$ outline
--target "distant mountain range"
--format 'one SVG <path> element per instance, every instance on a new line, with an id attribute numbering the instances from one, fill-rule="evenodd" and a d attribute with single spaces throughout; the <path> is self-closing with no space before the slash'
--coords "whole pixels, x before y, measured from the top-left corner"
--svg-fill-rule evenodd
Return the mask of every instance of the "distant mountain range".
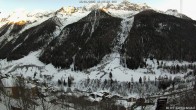
<path id="1" fill-rule="evenodd" d="M 22 58 L 31 52 L 41 50 L 41 56 L 39 56 L 39 60 L 47 64 L 51 63 L 56 67 L 69 68 L 73 66 L 75 70 L 84 70 L 98 65 L 105 56 L 113 52 L 118 52 L 120 55 L 119 59 L 120 59 L 122 65 L 126 66 L 131 69 L 136 69 L 139 67 L 144 67 L 146 63 L 145 59 L 152 58 L 159 60 L 183 60 L 192 62 L 196 60 L 196 21 L 193 20 L 185 15 L 181 14 L 174 10 L 170 10 L 163 12 L 154 10 L 145 4 L 140 5 L 127 2 L 123 2 L 117 5 L 111 4 L 93 4 L 83 7 L 64 7 L 56 11 L 46 12 L 26 13 L 28 12 L 16 12 L 11 14 L 6 18 L 0 18 L 0 59 L 15 60 Z"/>

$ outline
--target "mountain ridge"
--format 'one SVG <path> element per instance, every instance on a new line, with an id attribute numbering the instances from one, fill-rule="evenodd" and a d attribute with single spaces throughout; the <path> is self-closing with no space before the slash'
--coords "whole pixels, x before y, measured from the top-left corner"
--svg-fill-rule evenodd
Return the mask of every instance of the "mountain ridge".
<path id="1" fill-rule="evenodd" d="M 70 14 L 58 13 L 46 13 L 46 15 L 49 15 L 46 20 L 34 26 L 27 28 L 26 27 L 32 24 L 28 22 L 23 25 L 11 24 L 8 23 L 2 26 L 0 31 L 1 39 L 0 56 L 2 59 L 15 60 L 21 58 L 26 55 L 28 55 L 31 51 L 35 51 L 39 49 L 43 50 L 40 60 L 46 63 L 46 64 L 51 63 L 58 67 L 69 68 L 71 67 L 77 70 L 82 70 L 90 68 L 99 64 L 103 57 L 115 51 L 120 52 L 121 61 L 122 65 L 127 66 L 132 69 L 136 69 L 139 67 L 144 67 L 145 63 L 144 59 L 151 57 L 162 60 L 167 59 L 173 60 L 171 59 L 194 61 L 194 51 L 190 50 L 195 47 L 193 44 L 195 40 L 194 36 L 185 38 L 191 31 L 194 35 L 195 29 L 195 21 L 190 19 L 184 19 L 170 15 L 159 13 L 158 12 L 148 8 L 133 14 L 129 13 L 125 16 L 121 17 L 116 17 L 115 14 L 110 12 L 112 10 L 107 10 L 103 8 L 97 7 L 99 9 L 93 10 L 86 15 L 82 12 L 78 11 Z M 142 45 L 145 45 L 140 43 L 142 37 L 146 36 L 150 37 L 147 39 L 157 39 L 156 42 L 152 41 L 150 45 L 149 43 L 145 44 L 149 48 L 153 47 L 156 50 L 161 50 L 162 47 L 157 44 L 161 39 L 171 47 L 175 47 L 175 49 L 183 48 L 181 44 L 179 47 L 179 38 L 183 37 L 187 44 L 190 39 L 190 43 L 185 47 L 183 52 L 178 50 L 175 55 L 174 53 L 170 55 L 172 49 L 170 49 L 169 53 L 165 50 L 166 56 L 170 56 L 171 58 L 161 57 L 160 55 L 161 51 L 155 51 L 147 49 L 143 49 Z M 67 19 L 69 19 L 73 16 L 75 16 L 74 13 L 80 13 L 81 19 L 73 20 L 74 22 L 67 23 Z M 172 34 L 171 29 L 178 35 L 178 32 L 174 30 L 182 31 L 182 35 L 176 36 L 177 35 Z M 128 3 L 121 3 L 120 5 L 130 6 L 134 4 Z M 162 36 L 175 36 L 175 39 L 167 38 Z M 183 25 L 188 26 L 190 30 L 182 27 Z M 157 45 L 158 48 L 156 49 L 152 44 Z M 158 39 L 154 36 L 160 36 L 160 39 Z M 131 42 L 130 38 L 134 41 L 138 43 Z M 27 43 L 26 39 L 31 39 Z M 36 39 L 40 43 L 36 44 Z M 45 16 L 45 14 L 41 14 L 40 16 Z M 141 28 L 141 32 L 137 30 Z M 30 34 L 26 34 L 29 30 Z M 35 45 L 35 48 L 30 45 Z M 133 61 L 134 58 L 138 61 Z M 181 56 L 177 55 L 176 54 L 181 54 Z M 46 36 L 43 38 L 41 37 Z"/>
<path id="2" fill-rule="evenodd" d="M 59 66 L 61 65 L 65 65 L 66 68 L 69 68 L 71 64 L 76 62 L 76 63 L 78 66 L 79 62 L 77 62 L 80 58 L 80 57 L 85 50 L 82 50 L 90 43 L 88 42 L 96 42 L 96 40 L 92 40 L 92 39 L 96 39 L 98 38 L 100 40 L 97 35 L 97 37 L 94 37 L 98 34 L 100 34 L 102 36 L 104 35 L 103 32 L 105 29 L 106 34 L 109 32 L 107 28 L 111 28 L 112 24 L 113 26 L 116 24 L 120 24 L 120 18 L 115 18 L 111 16 L 100 10 L 94 10 L 85 17 L 80 20 L 77 22 L 66 26 L 63 30 L 59 37 L 56 39 L 61 39 L 56 42 L 56 44 L 53 43 L 57 40 L 54 40 L 54 42 L 51 42 L 51 46 L 53 45 L 57 47 L 56 50 L 55 49 L 51 51 L 53 54 L 59 53 L 60 52 L 62 54 L 54 55 L 53 55 L 54 59 L 51 57 L 53 59 L 52 63 L 56 62 L 55 59 L 63 57 L 64 58 L 59 60 L 59 61 L 63 60 L 68 58 L 67 64 L 60 64 Z M 46 57 L 48 54 L 46 56 L 46 53 L 50 53 L 50 50 L 48 52 L 44 53 L 43 54 L 40 59 L 41 59 L 41 61 L 47 60 Z M 93 44 L 96 48 L 93 49 L 97 50 L 95 49 L 98 48 L 96 44 L 95 46 L 96 43 L 93 43 Z M 97 33 L 97 28 L 102 30 Z M 104 26 L 104 28 L 102 27 L 102 29 L 99 27 L 101 26 Z M 50 49 L 52 47 L 49 46 L 48 48 Z M 91 19 L 95 17 L 97 19 Z M 113 41 L 113 40 L 109 40 L 109 42 Z M 108 47 L 109 45 L 107 46 L 108 50 L 110 47 Z M 61 52 L 59 49 L 63 49 Z M 75 67 L 81 69 L 83 68 L 77 67 Z M 113 35 L 112 39 L 115 37 Z M 100 55 L 104 53 L 102 53 L 100 52 Z M 77 61 L 76 59 L 72 57 L 76 57 Z M 97 64 L 96 58 L 95 61 Z M 87 63 L 87 61 L 83 62 L 86 63 Z M 119 23 L 115 23 L 115 21 L 117 22 Z M 107 40 L 105 39 L 101 39 L 103 40 Z M 86 50 L 90 50 L 92 49 L 88 49 Z M 57 50 L 59 50 L 59 51 L 57 53 Z M 94 51 L 92 54 L 94 55 Z M 61 55 L 65 55 L 64 57 Z M 69 56 L 66 58 L 65 56 L 66 56 Z M 102 43 L 103 41 L 99 42 Z M 55 52 L 53 52 L 52 51 L 56 51 Z M 101 56 L 102 58 L 103 56 L 103 55 Z M 90 44 L 91 45 L 92 45 L 92 43 Z M 60 47 L 57 46 L 59 45 Z M 88 64 L 91 65 L 93 64 Z M 106 22 L 107 20 L 107 24 Z M 58 63 L 57 66 L 58 67 Z"/>
<path id="3" fill-rule="evenodd" d="M 126 42 L 126 46 L 124 47 L 128 46 L 129 49 L 126 49 L 127 51 L 126 55 L 128 56 L 127 61 L 128 64 L 131 69 L 136 68 L 132 65 L 136 64 L 138 69 L 139 66 L 144 67 L 143 63 L 144 63 L 143 59 L 148 58 L 153 58 L 163 60 L 183 60 L 190 61 L 192 62 L 196 60 L 194 54 L 196 54 L 194 50 L 196 46 L 194 42 L 196 42 L 196 38 L 195 36 L 196 32 L 196 28 L 194 25 L 194 20 L 176 18 L 176 17 L 159 13 L 155 11 L 151 10 L 147 10 L 142 12 L 135 15 L 135 21 L 134 21 L 132 29 L 128 38 Z M 133 59 L 128 59 L 131 58 Z"/>

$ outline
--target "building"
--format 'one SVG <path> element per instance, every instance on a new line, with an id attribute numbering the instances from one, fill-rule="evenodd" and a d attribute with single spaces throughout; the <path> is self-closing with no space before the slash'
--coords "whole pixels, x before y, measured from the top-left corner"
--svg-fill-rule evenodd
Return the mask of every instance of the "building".
<path id="1" fill-rule="evenodd" d="M 4 78 L 0 80 L 0 84 L 1 90 L 3 90 L 6 95 L 14 98 L 18 98 L 22 96 L 23 95 L 24 95 L 23 91 L 26 91 L 28 95 L 29 98 L 36 98 L 37 96 L 37 87 L 33 84 L 29 83 L 25 84 L 25 87 L 21 87 L 14 85 L 13 81 L 11 77 L 7 77 L 9 78 Z"/>

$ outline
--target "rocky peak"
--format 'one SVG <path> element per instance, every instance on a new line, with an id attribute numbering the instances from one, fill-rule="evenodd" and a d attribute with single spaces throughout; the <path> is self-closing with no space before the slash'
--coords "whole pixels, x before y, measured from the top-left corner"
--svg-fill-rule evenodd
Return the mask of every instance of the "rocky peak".
<path id="1" fill-rule="evenodd" d="M 88 10 L 103 9 L 101 8 L 108 9 L 123 10 L 128 10 L 137 11 L 141 11 L 147 9 L 151 9 L 151 7 L 149 7 L 146 3 L 142 4 L 138 4 L 132 3 L 128 1 L 124 0 L 124 1 L 118 4 L 106 3 L 102 3 L 96 4 L 96 3 L 85 6 L 86 9 Z"/>
<path id="2" fill-rule="evenodd" d="M 76 12 L 77 11 L 76 7 L 70 6 L 66 7 L 63 7 L 56 11 L 58 12 L 55 13 L 60 13 L 69 14 L 69 15 Z"/>
<path id="3" fill-rule="evenodd" d="M 112 16 L 107 13 L 106 13 L 104 9 L 97 9 L 92 11 L 90 12 L 92 13 L 90 13 L 85 17 L 80 20 L 81 21 L 92 21 L 101 19 L 106 18 L 111 18 Z"/>

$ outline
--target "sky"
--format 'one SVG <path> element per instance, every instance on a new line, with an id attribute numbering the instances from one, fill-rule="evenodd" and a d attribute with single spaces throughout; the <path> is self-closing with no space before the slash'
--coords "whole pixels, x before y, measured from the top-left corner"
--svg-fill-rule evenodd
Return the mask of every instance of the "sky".
<path id="1" fill-rule="evenodd" d="M 78 2 L 81 0 L 0 0 L 0 14 L 2 15 L 6 13 L 9 13 L 16 10 L 26 10 L 30 11 L 39 10 L 56 10 L 62 7 L 63 6 L 82 6 L 87 4 L 82 3 Z M 180 11 L 184 14 L 190 17 L 195 20 L 196 20 L 196 8 L 195 3 L 196 5 L 196 0 L 182 0 L 182 9 L 180 9 L 180 0 L 127 0 L 133 3 L 145 3 L 151 7 L 159 10 L 165 11 L 168 9 L 177 9 L 180 13 Z M 115 0 L 118 2 L 116 3 L 120 3 L 123 0 Z M 105 0 L 105 1 L 109 1 L 108 0 Z M 113 0 L 109 0 L 110 1 L 112 1 Z M 85 0 L 88 1 L 90 0 Z M 97 1 L 99 0 L 95 0 Z"/>

